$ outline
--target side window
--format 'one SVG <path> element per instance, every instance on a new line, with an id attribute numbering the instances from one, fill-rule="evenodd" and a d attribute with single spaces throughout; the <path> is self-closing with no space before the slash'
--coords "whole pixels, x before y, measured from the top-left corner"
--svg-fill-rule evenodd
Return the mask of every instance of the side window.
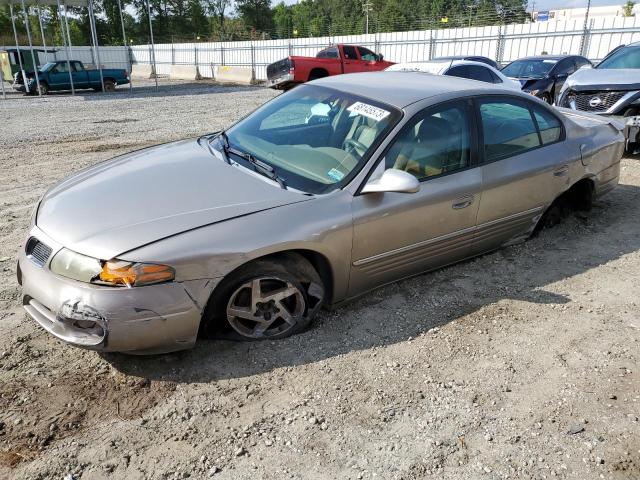
<path id="1" fill-rule="evenodd" d="M 558 141 L 561 136 L 561 125 L 558 119 L 547 111 L 533 107 L 534 115 L 539 129 L 542 142 L 545 145 Z"/>
<path id="2" fill-rule="evenodd" d="M 561 61 L 554 69 L 555 75 L 569 75 L 575 71 L 575 66 L 572 59 L 570 58 Z"/>
<path id="3" fill-rule="evenodd" d="M 346 59 L 355 60 L 359 59 L 356 52 L 356 48 L 353 46 L 343 46 L 343 50 L 344 58 Z"/>
<path id="4" fill-rule="evenodd" d="M 72 65 L 73 71 L 78 72 L 82 72 L 83 70 L 83 69 L 82 65 L 78 62 L 72 62 Z"/>
<path id="5" fill-rule="evenodd" d="M 67 73 L 69 70 L 66 62 L 62 63 L 59 63 L 56 65 L 52 71 L 52 73 Z"/>
<path id="6" fill-rule="evenodd" d="M 454 102 L 447 105 L 429 109 L 416 115 L 405 127 L 395 140 L 385 157 L 385 167 L 403 170 L 412 174 L 421 181 L 429 178 L 463 169 L 470 165 L 470 154 L 471 136 L 469 108 L 465 102 Z"/>
<path id="7" fill-rule="evenodd" d="M 375 53 L 368 49 L 363 47 L 358 47 L 359 49 L 361 59 L 365 61 L 376 61 L 377 57 Z"/>
<path id="8" fill-rule="evenodd" d="M 480 111 L 484 136 L 485 161 L 489 162 L 502 158 L 518 154 L 527 150 L 540 146 L 540 139 L 530 111 L 526 105 L 516 100 L 485 100 L 480 103 Z"/>
<path id="9" fill-rule="evenodd" d="M 469 70 L 467 65 L 461 65 L 459 66 L 455 66 L 449 69 L 445 74 L 445 75 L 450 76 L 452 76 L 464 78 L 471 78 Z"/>
<path id="10" fill-rule="evenodd" d="M 489 83 L 494 83 L 494 81 L 490 71 L 486 68 L 474 65 L 469 65 L 468 67 L 470 75 L 470 78 L 481 81 Z"/>
<path id="11" fill-rule="evenodd" d="M 582 57 L 576 57 L 575 60 L 576 60 L 576 64 L 578 69 L 586 65 L 590 65 L 591 64 L 586 58 Z"/>
<path id="12" fill-rule="evenodd" d="M 491 76 L 493 80 L 493 83 L 499 84 L 504 82 L 503 81 L 494 71 L 487 69 L 488 72 Z"/>
<path id="13" fill-rule="evenodd" d="M 322 50 L 316 56 L 316 58 L 339 58 L 338 48 L 333 47 Z"/>

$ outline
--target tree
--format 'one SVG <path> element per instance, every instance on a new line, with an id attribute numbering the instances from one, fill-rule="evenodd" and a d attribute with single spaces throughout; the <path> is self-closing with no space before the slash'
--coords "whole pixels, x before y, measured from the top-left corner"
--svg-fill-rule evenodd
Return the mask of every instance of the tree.
<path id="1" fill-rule="evenodd" d="M 236 0 L 236 8 L 246 26 L 261 32 L 268 31 L 272 28 L 273 24 L 272 13 L 270 5 L 270 0 Z"/>
<path id="2" fill-rule="evenodd" d="M 208 10 L 210 14 L 217 18 L 220 32 L 222 35 L 224 32 L 225 12 L 232 7 L 232 0 L 208 0 L 207 3 Z"/>
<path id="3" fill-rule="evenodd" d="M 634 17 L 636 13 L 633 13 L 633 11 L 635 4 L 632 0 L 628 0 L 622 8 L 623 16 L 626 17 Z"/>
<path id="4" fill-rule="evenodd" d="M 293 16 L 292 9 L 288 7 L 285 3 L 281 1 L 273 9 L 273 22 L 276 36 L 280 38 L 288 38 L 292 36 L 293 26 Z"/>

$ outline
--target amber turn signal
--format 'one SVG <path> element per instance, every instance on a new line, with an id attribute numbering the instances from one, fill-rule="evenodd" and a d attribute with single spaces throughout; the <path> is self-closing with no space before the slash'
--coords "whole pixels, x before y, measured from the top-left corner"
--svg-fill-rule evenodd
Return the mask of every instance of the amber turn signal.
<path id="1" fill-rule="evenodd" d="M 153 264 L 133 263 L 117 260 L 104 262 L 102 270 L 99 275 L 99 280 L 104 283 L 117 286 L 128 286 L 126 287 L 149 285 L 173 280 L 175 277 L 175 271 L 167 265 Z"/>

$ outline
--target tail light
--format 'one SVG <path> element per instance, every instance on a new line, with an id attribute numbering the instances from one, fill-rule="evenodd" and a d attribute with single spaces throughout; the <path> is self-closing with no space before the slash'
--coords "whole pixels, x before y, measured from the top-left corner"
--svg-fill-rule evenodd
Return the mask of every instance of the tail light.
<path id="1" fill-rule="evenodd" d="M 290 73 L 294 73 L 293 72 L 295 68 L 295 63 L 293 59 L 288 60 L 290 61 Z"/>

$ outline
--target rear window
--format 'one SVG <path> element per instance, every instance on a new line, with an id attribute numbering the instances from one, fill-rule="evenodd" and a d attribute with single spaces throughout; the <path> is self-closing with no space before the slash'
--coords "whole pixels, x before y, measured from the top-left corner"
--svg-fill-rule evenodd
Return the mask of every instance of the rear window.
<path id="1" fill-rule="evenodd" d="M 339 53 L 337 48 L 333 47 L 332 48 L 328 48 L 321 51 L 316 55 L 316 58 L 339 58 Z"/>

